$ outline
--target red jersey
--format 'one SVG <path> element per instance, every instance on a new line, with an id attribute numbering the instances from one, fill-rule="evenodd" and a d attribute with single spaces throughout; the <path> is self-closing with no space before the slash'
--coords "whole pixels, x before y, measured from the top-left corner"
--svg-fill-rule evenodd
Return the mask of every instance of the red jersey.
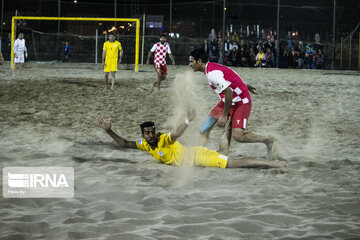
<path id="1" fill-rule="evenodd" d="M 225 66 L 216 63 L 208 62 L 205 69 L 206 75 L 209 82 L 210 87 L 217 93 L 221 100 L 221 101 L 225 102 L 225 94 L 222 92 L 228 87 L 232 90 L 233 94 L 232 105 L 242 104 L 246 104 L 251 102 L 250 94 L 248 90 L 247 86 L 236 72 L 229 68 Z"/>
<path id="2" fill-rule="evenodd" d="M 154 54 L 154 66 L 158 67 L 161 65 L 166 65 L 166 54 L 168 53 L 170 54 L 171 52 L 169 44 L 166 42 L 163 44 L 160 42 L 154 44 L 150 51 L 152 52 L 156 52 Z"/>

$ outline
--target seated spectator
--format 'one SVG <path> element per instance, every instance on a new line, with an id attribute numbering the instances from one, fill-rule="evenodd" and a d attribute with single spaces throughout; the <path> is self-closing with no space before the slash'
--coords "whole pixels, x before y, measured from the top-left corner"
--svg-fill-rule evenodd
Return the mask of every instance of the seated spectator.
<path id="1" fill-rule="evenodd" d="M 249 65 L 249 54 L 245 49 L 244 47 L 241 47 L 239 51 L 239 62 L 240 66 L 244 67 L 248 67 Z"/>
<path id="2" fill-rule="evenodd" d="M 235 43 L 239 43 L 240 40 L 238 35 L 237 35 L 236 31 L 235 31 L 231 38 L 231 40 L 234 44 L 235 41 Z"/>
<path id="3" fill-rule="evenodd" d="M 209 56 L 209 58 L 210 62 L 214 62 L 217 63 L 219 58 L 219 52 L 218 47 L 216 42 L 214 42 L 212 45 L 212 49 L 211 53 L 212 52 L 211 56 Z M 215 41 L 214 39 L 212 40 Z"/>
<path id="4" fill-rule="evenodd" d="M 256 56 L 255 61 L 256 59 L 256 66 L 258 67 L 262 67 L 266 66 L 266 61 L 265 54 L 264 54 L 262 49 L 261 48 Z"/>
<path id="5" fill-rule="evenodd" d="M 297 51 L 296 53 L 295 51 L 296 59 L 297 60 L 295 60 L 297 64 L 297 69 L 302 69 L 303 67 L 304 60 L 303 57 L 303 53 L 299 51 Z"/>
<path id="6" fill-rule="evenodd" d="M 226 39 L 228 40 L 225 42 L 224 50 L 225 48 L 225 56 L 229 56 L 230 54 L 231 49 L 232 51 L 232 47 L 233 47 L 231 42 L 230 39 Z"/>
<path id="7" fill-rule="evenodd" d="M 254 30 L 251 30 L 248 38 L 249 38 L 250 43 L 255 43 L 257 38 L 256 34 L 255 34 Z"/>
<path id="8" fill-rule="evenodd" d="M 237 48 L 232 48 L 229 59 L 229 63 L 233 66 L 238 66 L 239 61 L 239 57 L 238 50 Z"/>
<path id="9" fill-rule="evenodd" d="M 232 49 L 231 47 L 230 51 L 234 48 L 236 48 L 237 51 L 239 48 L 237 42 L 233 42 L 232 45 Z"/>

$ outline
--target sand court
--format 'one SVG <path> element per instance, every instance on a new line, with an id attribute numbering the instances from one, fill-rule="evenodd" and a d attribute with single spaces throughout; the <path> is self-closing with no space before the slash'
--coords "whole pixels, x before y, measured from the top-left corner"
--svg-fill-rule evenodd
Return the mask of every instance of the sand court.
<path id="1" fill-rule="evenodd" d="M 85 64 L 26 63 L 22 73 L 14 78 L 7 65 L 0 72 L 0 153 L 1 167 L 28 166 L 50 166 L 73 167 L 75 174 L 75 197 L 70 199 L 0 199 L 0 239 L 253 239 L 340 239 L 357 238 L 360 234 L 360 93 L 360 77 L 359 72 L 310 70 L 235 68 L 245 82 L 257 87 L 258 95 L 252 95 L 253 104 L 248 126 L 249 130 L 255 133 L 275 136 L 279 153 L 290 163 L 287 171 L 243 169 L 181 168 L 160 164 L 145 152 L 120 148 L 96 123 L 98 117 L 111 118 L 114 132 L 129 140 L 141 140 L 139 124 L 146 120 L 155 121 L 158 131 L 167 132 L 175 130 L 176 126 L 185 119 L 185 110 L 190 105 L 198 111 L 196 117 L 179 141 L 186 146 L 196 145 L 199 138 L 199 128 L 210 110 L 218 101 L 216 94 L 211 90 L 204 75 L 192 72 L 188 66 L 168 66 L 168 77 L 161 85 L 161 91 L 149 92 L 151 83 L 157 78 L 152 66 L 140 66 L 140 72 L 129 70 L 132 66 L 123 66 L 116 75 L 115 90 L 103 91 L 103 73 L 101 65 Z M 265 144 L 241 144 L 232 140 L 229 156 L 240 157 L 251 156 L 261 158 L 265 157 L 266 149 Z M 216 127 L 212 132 L 207 148 L 217 150 L 223 130 Z"/>

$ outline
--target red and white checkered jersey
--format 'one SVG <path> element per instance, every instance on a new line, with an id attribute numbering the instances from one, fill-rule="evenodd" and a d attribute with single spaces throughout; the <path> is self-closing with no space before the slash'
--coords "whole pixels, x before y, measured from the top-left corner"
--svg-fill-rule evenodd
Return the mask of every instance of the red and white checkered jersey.
<path id="1" fill-rule="evenodd" d="M 154 44 L 150 51 L 152 52 L 156 52 L 154 54 L 154 65 L 158 66 L 161 65 L 166 65 L 166 54 L 168 53 L 170 54 L 171 52 L 169 44 L 166 41 L 164 44 L 160 44 L 162 43 L 160 42 Z"/>
<path id="2" fill-rule="evenodd" d="M 229 68 L 225 66 L 216 63 L 208 62 L 206 65 L 206 75 L 209 82 L 210 86 L 218 95 L 223 102 L 225 102 L 225 94 L 222 92 L 229 86 L 233 93 L 232 105 L 241 104 L 246 104 L 251 101 L 250 94 L 248 90 L 247 86 L 236 72 Z"/>

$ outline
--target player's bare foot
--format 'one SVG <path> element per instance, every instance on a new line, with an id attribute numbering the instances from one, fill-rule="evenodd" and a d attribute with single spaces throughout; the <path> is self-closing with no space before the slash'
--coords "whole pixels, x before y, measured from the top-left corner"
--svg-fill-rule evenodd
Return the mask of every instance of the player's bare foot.
<path id="1" fill-rule="evenodd" d="M 270 137 L 266 139 L 264 143 L 266 144 L 267 148 L 267 152 L 266 159 L 272 161 L 270 160 L 276 159 L 276 158 L 278 154 L 277 155 L 277 151 L 274 141 L 276 140 L 272 137 Z"/>
<path id="2" fill-rule="evenodd" d="M 277 167 L 282 168 L 287 168 L 288 166 L 288 165 L 287 161 L 285 161 L 275 160 L 274 163 Z"/>

